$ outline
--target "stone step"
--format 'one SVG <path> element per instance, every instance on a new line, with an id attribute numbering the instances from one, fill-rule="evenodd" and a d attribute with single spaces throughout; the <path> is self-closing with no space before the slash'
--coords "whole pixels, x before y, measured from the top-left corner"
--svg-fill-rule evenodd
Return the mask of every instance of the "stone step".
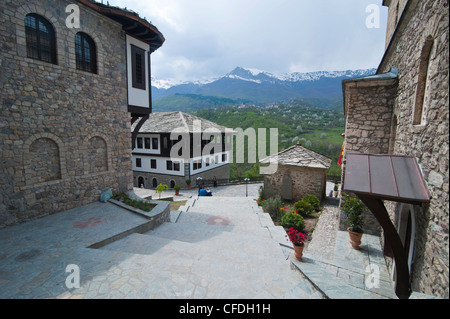
<path id="1" fill-rule="evenodd" d="M 300 277 L 296 272 L 291 269 L 289 261 L 279 256 L 281 252 L 277 244 L 271 240 L 266 241 L 260 241 L 254 245 L 242 241 L 241 235 L 233 232 L 222 232 L 222 246 L 210 245 L 206 242 L 190 242 L 174 240 L 147 234 L 133 234 L 101 248 L 101 250 L 116 251 L 121 254 L 129 254 L 127 261 L 154 267 L 168 267 L 171 277 L 184 277 L 188 274 L 196 273 L 200 276 L 207 276 L 203 279 L 204 286 L 219 295 L 207 295 L 208 290 L 203 291 L 204 295 L 196 296 L 217 298 L 226 297 L 232 287 L 238 287 L 235 293 L 242 293 L 242 298 L 247 298 L 256 291 L 270 290 L 270 295 L 256 295 L 260 298 L 323 298 L 321 294 L 311 285 Z M 262 287 L 252 287 L 250 292 L 245 290 L 245 281 L 238 281 L 226 274 L 232 274 L 240 271 L 248 282 L 257 282 Z M 224 295 L 220 296 L 220 289 L 217 289 L 217 285 L 224 285 Z"/>
<path id="2" fill-rule="evenodd" d="M 280 252 L 274 243 L 272 246 L 266 244 L 262 245 L 236 245 L 234 234 L 229 233 L 229 236 L 233 236 L 231 243 L 229 238 L 220 238 L 224 245 L 209 245 L 207 241 L 203 242 L 192 243 L 184 241 L 180 241 L 146 234 L 132 234 L 115 242 L 103 247 L 102 249 L 126 252 L 134 254 L 146 255 L 150 255 L 157 259 L 171 257 L 175 265 L 179 263 L 181 259 L 197 261 L 218 262 L 229 262 L 238 265 L 261 263 L 271 264 L 276 267 L 287 266 L 286 260 L 280 257 Z"/>
<path id="3" fill-rule="evenodd" d="M 395 297 L 391 289 L 385 290 L 386 287 L 381 287 L 369 289 L 365 284 L 366 276 L 343 269 L 332 264 L 324 263 L 313 259 L 304 254 L 302 260 L 297 262 L 292 255 L 291 261 L 294 267 L 302 274 L 304 278 L 308 280 L 314 288 L 321 292 L 324 298 L 331 299 L 390 299 Z M 380 286 L 385 284 L 380 281 Z"/>

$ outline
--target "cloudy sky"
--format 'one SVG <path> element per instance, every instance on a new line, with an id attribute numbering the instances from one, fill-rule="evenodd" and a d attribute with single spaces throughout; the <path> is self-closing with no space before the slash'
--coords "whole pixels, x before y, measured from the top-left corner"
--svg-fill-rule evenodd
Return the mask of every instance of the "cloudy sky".
<path id="1" fill-rule="evenodd" d="M 381 5 L 382 0 L 147 0 L 108 0 L 110 5 L 125 7 L 137 12 L 157 27 L 163 34 L 166 39 L 165 44 L 152 55 L 152 76 L 162 80 L 190 81 L 222 76 L 239 66 L 259 69 L 278 74 L 297 72 L 331 71 L 377 67 L 384 53 L 387 9 Z M 373 5 L 379 9 L 379 28 L 368 28 L 365 22 L 376 23 L 376 13 L 373 9 Z"/>

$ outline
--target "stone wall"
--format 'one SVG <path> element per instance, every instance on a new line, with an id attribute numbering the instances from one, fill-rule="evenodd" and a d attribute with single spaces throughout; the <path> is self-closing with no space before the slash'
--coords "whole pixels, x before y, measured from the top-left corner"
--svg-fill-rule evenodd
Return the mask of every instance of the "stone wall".
<path id="1" fill-rule="evenodd" d="M 265 199 L 279 194 L 283 199 L 288 200 L 297 201 L 307 195 L 313 195 L 322 200 L 324 199 L 326 188 L 326 169 L 290 166 L 279 165 L 276 173 L 269 175 L 265 175 L 264 180 L 264 190 L 263 195 Z"/>
<path id="2" fill-rule="evenodd" d="M 449 28 L 448 1 L 442 0 L 417 1 L 417 5 L 411 12 L 411 18 L 399 27 L 398 36 L 391 51 L 386 54 L 379 68 L 384 72 L 393 66 L 399 69 L 399 82 L 394 111 L 397 123 L 394 154 L 415 155 L 423 171 L 432 198 L 430 204 L 417 207 L 419 212 L 415 214 L 416 220 L 416 235 L 415 252 L 412 277 L 412 286 L 415 291 L 448 298 L 449 286 L 449 246 L 449 165 L 449 97 L 448 93 L 449 83 Z M 426 121 L 419 125 L 412 125 L 418 84 L 421 79 L 420 68 L 423 49 L 430 37 L 433 42 L 427 72 L 427 89 L 423 107 Z M 398 205 L 390 204 L 390 213 L 396 223 Z"/>
<path id="3" fill-rule="evenodd" d="M 139 179 L 141 176 L 144 180 L 144 188 L 150 189 L 154 188 L 152 183 L 153 179 L 156 179 L 158 185 L 162 183 L 168 185 L 170 188 L 170 182 L 174 181 L 175 185 L 178 185 L 183 188 L 187 188 L 186 182 L 186 178 L 182 176 L 163 174 L 159 174 L 143 172 L 134 171 L 133 174 L 134 187 L 139 187 Z M 190 176 L 191 183 L 191 187 L 196 187 L 196 178 L 200 177 L 205 180 L 212 180 L 215 175 L 218 180 L 222 180 L 224 179 L 229 180 L 230 172 L 230 163 L 195 175 Z"/>
<path id="4" fill-rule="evenodd" d="M 108 188 L 124 191 L 132 189 L 130 116 L 127 112 L 125 40 L 121 25 L 79 4 L 81 24 L 79 30 L 66 27 L 66 6 L 74 2 L 61 0 L 55 1 L 45 0 L 29 2 L 6 0 L 0 2 L 0 41 L 2 45 L 0 60 L 0 149 L 1 155 L 0 178 L 0 228 L 85 204 L 97 200 L 101 192 Z M 52 64 L 27 57 L 24 20 L 28 13 L 36 13 L 47 19 L 56 30 L 57 64 Z M 74 36 L 79 31 L 87 33 L 94 40 L 97 51 L 97 75 L 76 69 Z"/>
<path id="5" fill-rule="evenodd" d="M 411 267 L 412 289 L 416 291 L 436 296 L 448 298 L 449 284 L 448 258 L 449 226 L 449 134 L 448 130 L 449 124 L 448 67 L 449 55 L 448 0 L 408 1 L 402 18 L 397 25 L 397 29 L 380 64 L 378 73 L 386 73 L 393 67 L 398 69 L 398 84 L 393 94 L 393 104 L 387 103 L 384 109 L 371 108 L 381 115 L 378 120 L 373 122 L 373 136 L 367 136 L 372 129 L 356 121 L 364 108 L 364 99 L 368 107 L 372 105 L 371 100 L 377 96 L 374 92 L 359 90 L 349 104 L 351 109 L 348 111 L 345 149 L 365 152 L 390 153 L 404 155 L 412 155 L 416 157 L 423 172 L 432 199 L 428 205 L 414 206 L 415 226 L 414 259 Z M 385 202 L 394 225 L 398 226 L 399 210 L 399 203 Z M 387 93 L 392 89 L 386 86 L 376 89 Z M 424 113 L 421 119 L 415 116 L 419 108 Z M 368 111 L 367 116 L 371 115 L 372 111 Z M 421 93 L 424 97 L 418 98 Z"/>

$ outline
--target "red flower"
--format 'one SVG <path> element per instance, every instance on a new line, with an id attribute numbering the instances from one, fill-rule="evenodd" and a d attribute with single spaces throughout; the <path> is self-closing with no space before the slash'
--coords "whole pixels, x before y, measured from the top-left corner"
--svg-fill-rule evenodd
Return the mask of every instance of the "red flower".
<path id="1" fill-rule="evenodd" d="M 304 234 L 296 230 L 292 227 L 291 227 L 288 232 L 286 236 L 289 236 L 289 240 L 295 245 L 302 246 L 300 245 L 304 245 L 304 243 L 307 238 L 308 237 Z"/>

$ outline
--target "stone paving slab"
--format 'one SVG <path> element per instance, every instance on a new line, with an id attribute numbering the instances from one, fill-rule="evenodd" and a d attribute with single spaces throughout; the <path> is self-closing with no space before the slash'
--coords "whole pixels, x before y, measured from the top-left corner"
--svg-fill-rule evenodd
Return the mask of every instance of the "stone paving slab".
<path id="1" fill-rule="evenodd" d="M 257 209 L 253 200 L 232 202 L 219 201 L 214 205 L 207 203 L 201 204 L 201 200 L 188 204 L 189 210 L 196 207 L 197 213 L 206 214 L 213 207 L 211 216 L 217 217 L 217 213 L 233 221 L 233 225 L 211 225 L 207 222 L 198 224 L 184 223 L 164 223 L 191 231 L 190 236 L 200 229 L 195 227 L 211 228 L 211 232 L 203 234 L 203 242 L 185 243 L 185 250 L 174 247 L 176 240 L 167 242 L 154 252 L 155 247 L 139 247 L 148 251 L 132 251 L 128 244 L 120 247 L 120 243 L 128 240 L 130 245 L 141 243 L 146 234 L 132 234 L 99 249 L 87 248 L 117 234 L 139 228 L 149 221 L 109 203 L 94 203 L 27 223 L 0 230 L 0 298 L 226 298 L 266 299 L 281 298 L 321 298 L 318 293 L 292 269 L 266 227 L 261 227 Z M 65 270 L 68 265 L 76 265 L 80 272 L 80 288 L 70 288 L 66 285 L 69 273 Z M 214 245 L 221 249 L 220 253 L 214 253 Z M 116 243 L 117 250 L 106 249 Z M 253 217 L 245 216 L 246 212 Z M 252 219 L 255 225 L 250 226 Z M 248 231 L 253 227 L 253 233 Z"/>

